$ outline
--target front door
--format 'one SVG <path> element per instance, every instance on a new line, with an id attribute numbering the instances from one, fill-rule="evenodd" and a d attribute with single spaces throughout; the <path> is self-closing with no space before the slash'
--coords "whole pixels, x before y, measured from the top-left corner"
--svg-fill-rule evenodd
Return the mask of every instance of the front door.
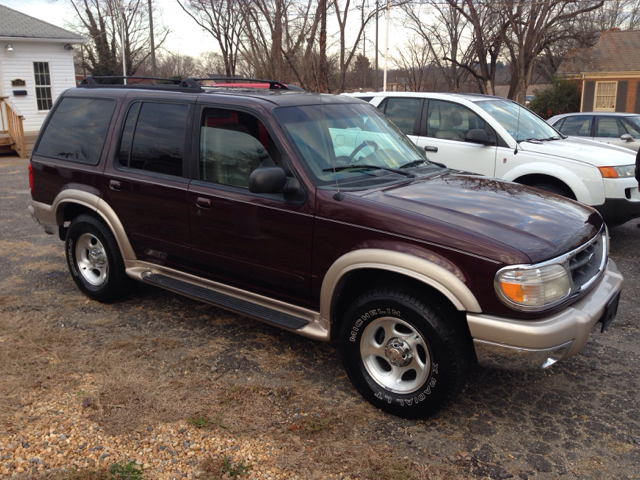
<path id="1" fill-rule="evenodd" d="M 416 142 L 418 146 L 424 148 L 429 159 L 444 164 L 450 168 L 468 171 L 492 177 L 495 176 L 496 146 L 487 146 L 466 142 L 464 139 L 467 132 L 472 129 L 491 129 L 487 133 L 491 135 L 495 135 L 492 130 L 481 118 L 468 108 L 452 102 L 437 100 L 428 100 L 426 122 L 421 128 L 421 135 Z"/>
<path id="2" fill-rule="evenodd" d="M 305 195 L 289 198 L 282 194 L 253 194 L 248 189 L 250 172 L 261 166 L 287 166 L 280 150 L 262 121 L 251 113 L 234 109 L 202 107 L 198 128 L 200 132 L 198 170 L 189 188 L 187 204 L 191 221 L 194 265 L 202 276 L 247 290 L 304 306 L 308 306 L 313 232 L 312 206 Z"/>

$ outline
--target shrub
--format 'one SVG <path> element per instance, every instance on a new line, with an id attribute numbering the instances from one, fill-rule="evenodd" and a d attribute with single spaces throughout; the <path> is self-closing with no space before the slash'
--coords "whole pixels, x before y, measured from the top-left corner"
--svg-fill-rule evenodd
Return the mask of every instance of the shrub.
<path id="1" fill-rule="evenodd" d="M 528 108 L 536 113 L 545 119 L 558 114 L 576 112 L 580 111 L 580 105 L 581 95 L 577 85 L 574 83 L 557 77 L 553 77 L 550 88 L 534 90 L 535 98 L 528 104 Z"/>

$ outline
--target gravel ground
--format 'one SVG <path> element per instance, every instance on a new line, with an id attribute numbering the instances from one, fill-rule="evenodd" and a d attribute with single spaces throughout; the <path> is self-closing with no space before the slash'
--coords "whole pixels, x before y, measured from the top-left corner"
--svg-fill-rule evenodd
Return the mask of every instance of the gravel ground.
<path id="1" fill-rule="evenodd" d="M 435 417 L 424 421 L 408 421 L 385 415 L 361 400 L 344 375 L 335 346 L 316 342 L 149 286 L 141 286 L 126 300 L 109 306 L 86 300 L 67 274 L 62 241 L 44 234 L 28 216 L 27 161 L 0 156 L 0 476 L 27 478 L 112 478 L 108 472 L 144 471 L 144 478 L 217 478 L 243 473 L 242 478 L 518 478 L 640 479 L 640 330 L 637 319 L 640 312 L 640 232 L 635 221 L 611 230 L 611 254 L 626 278 L 618 316 L 605 335 L 594 332 L 582 353 L 541 373 L 522 374 L 475 368 L 459 398 Z"/>

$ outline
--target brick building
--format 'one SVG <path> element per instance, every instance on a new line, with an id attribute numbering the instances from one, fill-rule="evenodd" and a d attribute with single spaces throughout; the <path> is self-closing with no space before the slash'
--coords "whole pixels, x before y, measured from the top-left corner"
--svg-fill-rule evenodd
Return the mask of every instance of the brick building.
<path id="1" fill-rule="evenodd" d="M 577 49 L 570 51 L 558 70 L 558 75 L 570 80 L 574 80 L 580 83 L 582 87 L 581 111 L 602 111 L 631 112 L 640 113 L 640 47 L 640 31 L 622 31 L 618 29 L 611 29 L 603 32 L 595 46 L 591 48 Z"/>

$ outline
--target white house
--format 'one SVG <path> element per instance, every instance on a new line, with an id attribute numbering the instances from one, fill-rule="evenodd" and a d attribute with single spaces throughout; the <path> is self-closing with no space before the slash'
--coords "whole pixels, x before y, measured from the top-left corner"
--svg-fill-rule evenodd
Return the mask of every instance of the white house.
<path id="1" fill-rule="evenodd" d="M 25 155 L 16 144 L 16 122 L 16 118 L 22 117 L 22 127 L 27 136 L 33 137 L 40 128 L 53 103 L 63 91 L 76 85 L 73 58 L 73 45 L 88 43 L 86 38 L 69 31 L 0 5 L 0 100 L 0 110 L 2 117 L 0 124 L 0 146 L 11 144 L 18 153 Z"/>

